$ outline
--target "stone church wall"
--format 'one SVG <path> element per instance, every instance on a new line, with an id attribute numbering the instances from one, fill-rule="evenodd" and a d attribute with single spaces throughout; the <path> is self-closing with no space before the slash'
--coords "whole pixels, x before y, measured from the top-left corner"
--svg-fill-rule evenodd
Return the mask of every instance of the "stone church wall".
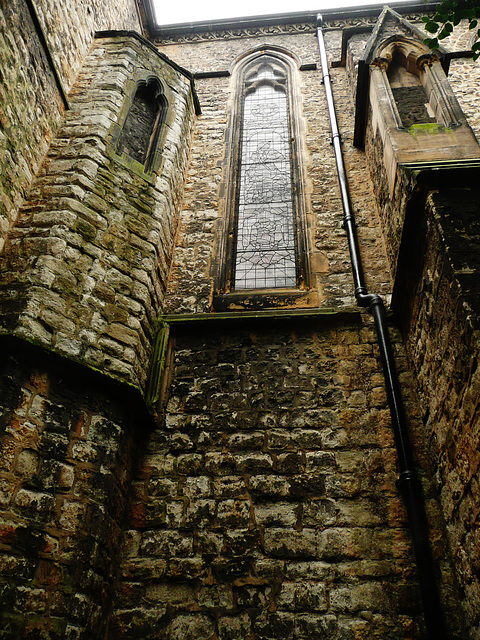
<path id="1" fill-rule="evenodd" d="M 8 239 L 3 258 L 4 269 L 9 272 L 1 298 L 3 333 L 20 335 L 138 387 L 143 390 L 148 372 L 153 327 L 162 305 L 170 264 L 185 163 L 194 113 L 189 80 L 138 39 L 130 36 L 97 39 L 71 94 L 72 107 L 51 146 L 39 176 Z M 172 116 L 166 125 L 161 174 L 151 176 L 117 161 L 112 146 L 112 128 L 117 124 L 131 77 L 137 78 L 142 73 L 158 75 L 172 94 L 170 109 Z"/>
<path id="2" fill-rule="evenodd" d="M 0 613 L 1 635 L 5 638 L 35 637 L 53 640 L 104 637 L 113 588 L 113 580 L 119 560 L 119 543 L 129 486 L 134 446 L 132 424 L 134 417 L 135 398 L 130 398 L 131 411 L 123 399 L 126 391 L 109 388 L 100 377 L 88 380 L 83 371 L 38 351 L 22 350 L 21 344 L 12 345 L 9 350 L 3 343 L 0 390 L 1 423 L 0 506 Z"/>
<path id="3" fill-rule="evenodd" d="M 357 311 L 309 318 L 219 321 L 175 328 L 173 379 L 163 428 L 159 426 L 143 446 L 140 469 L 134 480 L 134 493 L 114 617 L 110 626 L 111 638 L 142 638 L 154 628 L 156 637 L 172 640 L 312 638 L 371 639 L 424 637 L 403 505 L 395 487 L 396 457 L 373 327 Z M 397 346 L 398 365 L 411 420 L 418 435 L 415 396 L 401 346 Z M 439 511 L 426 482 L 436 559 L 448 559 L 438 526 Z M 445 561 L 442 587 L 447 610 L 454 608 L 454 586 Z M 428 462 L 419 451 L 420 463 L 428 470 Z"/>
<path id="4" fill-rule="evenodd" d="M 480 141 L 480 115 L 478 107 L 478 89 L 480 86 L 480 63 L 464 57 L 463 59 L 455 59 L 451 61 L 448 77 L 451 85 L 466 117 L 475 134 L 476 138 Z"/>
<path id="5" fill-rule="evenodd" d="M 456 574 L 461 589 L 459 599 L 465 608 L 466 626 L 474 639 L 479 619 L 478 603 L 480 595 L 478 579 L 472 568 L 478 561 L 478 547 L 475 541 L 478 524 L 478 457 L 477 453 L 478 409 L 478 272 L 478 193 L 465 176 L 458 185 L 459 176 L 439 175 L 436 185 L 424 185 L 421 197 L 411 195 L 414 188 L 411 175 L 399 175 L 395 193 L 404 193 L 404 198 L 386 199 L 391 221 L 402 220 L 403 232 L 397 244 L 399 267 L 392 303 L 395 312 L 403 328 L 407 357 L 416 378 L 423 427 L 421 433 L 433 467 L 435 484 L 440 500 Z M 383 163 L 378 145 L 372 145 L 370 149 L 377 168 Z M 374 175 L 381 193 L 388 193 L 385 177 L 379 181 L 379 170 Z"/>
<path id="6" fill-rule="evenodd" d="M 0 517 L 0 622 L 3 638 L 38 637 L 53 639 L 105 638 L 119 560 L 119 552 L 137 443 L 151 420 L 141 396 L 148 375 L 154 328 L 166 286 L 190 136 L 194 117 L 194 101 L 189 76 L 160 56 L 147 42 L 130 34 L 96 38 L 70 95 L 70 105 L 8 239 L 2 257 L 2 369 L 0 377 L 0 478 L 1 494 Z M 162 130 L 162 164 L 158 174 L 149 175 L 147 169 L 117 156 L 112 146 L 112 129 L 117 124 L 129 89 L 135 91 L 135 80 L 155 75 L 161 78 L 171 108 Z"/>
<path id="7" fill-rule="evenodd" d="M 147 441 L 137 475 L 119 591 L 110 630 L 113 638 L 140 637 L 155 624 L 158 637 L 168 639 L 217 637 L 223 640 L 252 637 L 423 638 L 415 576 L 402 507 L 395 486 L 395 457 L 372 326 L 353 306 L 351 276 L 320 69 L 299 71 L 308 176 L 308 211 L 321 315 L 314 320 L 302 318 L 257 321 L 226 318 L 208 326 L 201 316 L 211 308 L 212 271 L 227 178 L 225 139 L 234 86 L 232 78 L 201 77 L 200 73 L 229 70 L 238 55 L 261 45 L 277 45 L 299 54 L 302 62 L 319 65 L 315 33 L 253 35 L 249 38 L 164 44 L 160 50 L 200 75 L 195 82 L 202 106 L 191 156 L 178 237 L 165 308 L 172 336 L 172 381 L 164 422 Z M 360 240 L 370 289 L 388 295 L 392 288 L 365 156 L 352 147 L 353 117 L 352 92 L 345 69 L 334 68 L 332 75 Z M 429 476 L 431 465 L 424 456 L 415 395 L 398 333 L 394 333 L 394 342 L 420 467 L 423 471 L 434 553 L 443 570 L 440 585 L 452 637 L 462 637 L 462 624 L 456 617 L 456 593 L 447 547 L 441 531 L 442 519 Z M 340 58 L 340 32 L 326 33 L 331 60 Z"/>
<path id="8" fill-rule="evenodd" d="M 478 635 L 480 587 L 474 567 L 478 566 L 478 473 L 477 434 L 479 426 L 478 409 L 478 283 L 479 273 L 478 250 L 478 170 L 465 164 L 463 170 L 448 170 L 440 166 L 429 174 L 427 166 L 418 176 L 399 166 L 393 194 L 386 175 L 381 142 L 368 127 L 366 153 L 370 160 L 371 173 L 377 199 L 383 203 L 381 219 L 392 269 L 396 273 L 392 305 L 404 333 L 407 357 L 417 381 L 425 445 L 433 465 L 434 477 L 446 526 L 469 637 L 475 639 Z M 449 81 L 474 132 L 478 137 L 479 64 L 461 57 L 450 62 Z M 467 46 L 466 32 L 459 28 L 455 41 L 446 42 L 449 47 L 459 46 L 461 50 Z M 434 166 L 436 157 L 429 159 Z"/>
<path id="9" fill-rule="evenodd" d="M 60 3 L 53 0 L 42 0 L 35 5 L 57 68 L 68 92 L 72 88 L 91 46 L 96 32 L 111 30 L 121 30 L 134 31 L 143 36 L 143 31 L 136 4 L 130 0 L 121 0 L 117 2 L 109 0 L 105 3 L 101 0 L 85 1 L 66 0 Z"/>
<path id="10" fill-rule="evenodd" d="M 339 640 L 424 640 L 426 636 L 405 511 L 396 487 L 396 458 L 373 324 L 367 313 L 356 309 L 314 24 L 171 39 L 156 44 L 173 64 L 139 37 L 109 33 L 92 41 L 93 29 L 138 29 L 130 3 L 58 3 L 42 0 L 40 19 L 63 84 L 69 89 L 68 112 L 26 12 L 3 9 L 0 54 L 14 62 L 28 116 L 23 130 L 21 107 L 13 99 L 17 76 L 11 71 L 5 93 L 12 104 L 0 121 L 10 140 L 3 165 L 10 231 L 3 255 L 4 278 L 0 295 L 3 329 L 0 386 L 0 637 L 54 640 L 262 640 L 324 638 Z M 450 640 L 478 640 L 477 437 L 478 400 L 477 333 L 472 317 L 478 315 L 476 193 L 423 191 L 409 173 L 400 171 L 391 203 L 378 142 L 369 137 L 366 154 L 353 147 L 355 67 L 330 68 L 369 290 L 407 303 L 399 315 L 407 341 L 390 320 L 394 350 L 424 492 L 433 554 Z M 227 141 L 235 86 L 234 63 L 242 53 L 272 44 L 296 55 L 301 160 L 305 168 L 306 222 L 315 296 L 309 308 L 246 314 L 212 312 L 213 277 L 229 182 Z M 168 123 L 159 175 L 151 176 L 113 152 L 112 132 L 137 72 L 158 74 L 168 85 L 175 115 Z M 165 365 L 162 398 L 149 417 L 144 400 L 158 317 L 166 323 L 171 335 L 156 365 Z M 473 62 L 452 60 L 452 78 L 476 128 L 474 101 L 464 83 Z M 340 60 L 342 20 L 325 28 L 330 63 Z M 413 264 L 405 260 L 412 218 L 418 224 Z M 195 73 L 202 113 L 196 119 L 190 77 L 177 64 Z M 38 86 L 20 70 L 21 62 L 43 68 Z M 406 297 L 398 298 L 399 277 L 406 274 Z M 25 136 L 15 147 L 13 130 Z"/>
<path id="11" fill-rule="evenodd" d="M 448 76 L 449 83 L 450 83 L 466 117 L 476 136 L 478 141 L 480 141 L 480 113 L 478 107 L 478 88 L 480 85 L 480 61 L 474 61 L 467 53 L 467 56 L 458 58 L 454 57 L 450 61 Z M 468 52 L 473 41 L 474 35 L 468 28 L 466 21 L 460 23 L 449 37 L 442 41 L 442 43 L 448 51 L 461 52 Z"/>
<path id="12" fill-rule="evenodd" d="M 342 227 L 342 210 L 331 140 L 330 127 L 324 93 L 315 31 L 309 26 L 309 33 L 255 35 L 244 39 L 233 39 L 160 45 L 160 50 L 195 73 L 229 70 L 240 55 L 263 45 L 282 47 L 298 56 L 301 64 L 318 66 L 315 70 L 298 71 L 297 79 L 302 102 L 298 105 L 302 120 L 305 152 L 302 158 L 306 175 L 306 203 L 313 278 L 319 307 L 355 306 L 345 235 Z M 207 311 L 211 305 L 215 253 L 221 228 L 219 216 L 225 211 L 227 186 L 229 178 L 228 157 L 225 141 L 235 86 L 233 78 L 196 78 L 196 86 L 203 111 L 196 124 L 196 142 L 191 155 L 178 239 L 165 309 L 170 313 Z M 354 188 L 352 192 L 353 205 L 359 222 L 359 234 L 365 258 L 368 263 L 367 280 L 372 291 L 388 295 L 391 285 L 381 237 L 376 231 L 378 221 L 364 155 L 353 147 L 353 104 L 345 69 L 332 69 L 347 164 Z M 327 38 L 331 60 L 338 60 L 340 56 L 340 32 L 332 32 Z"/>
<path id="13" fill-rule="evenodd" d="M 423 263 L 417 267 L 417 290 L 420 294 L 412 302 L 412 315 L 408 324 L 407 343 L 414 370 L 418 372 L 418 379 L 425 432 L 430 458 L 435 461 L 435 475 L 458 579 L 464 598 L 464 604 L 471 638 L 475 638 L 480 620 L 479 602 L 480 586 L 478 575 L 479 524 L 478 505 L 480 500 L 478 439 L 479 421 L 479 377 L 478 364 L 479 337 L 478 316 L 479 312 L 478 215 L 478 189 L 451 189 L 431 194 L 423 223 Z"/>
<path id="14" fill-rule="evenodd" d="M 0 252 L 3 247 L 6 235 L 15 220 L 20 206 L 37 173 L 64 113 L 66 103 L 59 88 L 59 81 L 65 95 L 71 89 L 92 41 L 95 31 L 112 28 L 140 31 L 140 25 L 131 1 L 71 2 L 34 2 L 34 11 L 43 32 L 39 34 L 31 15 L 28 0 L 9 0 L 0 4 L 0 64 L 2 71 L 0 86 L 0 187 L 2 194 L 0 202 Z M 47 52 L 42 41 L 43 35 L 48 43 Z M 49 55 L 53 60 L 55 69 L 50 65 Z"/>

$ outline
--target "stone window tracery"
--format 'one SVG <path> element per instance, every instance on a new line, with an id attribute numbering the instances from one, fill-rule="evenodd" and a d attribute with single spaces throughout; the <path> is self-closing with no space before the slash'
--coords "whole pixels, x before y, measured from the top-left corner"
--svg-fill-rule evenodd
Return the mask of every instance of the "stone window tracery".
<path id="1" fill-rule="evenodd" d="M 236 252 L 234 270 L 234 289 L 250 289 L 295 287 L 297 282 L 294 228 L 294 201 L 288 101 L 287 96 L 287 71 L 271 56 L 263 56 L 245 70 L 239 166 L 239 179 L 236 230 Z"/>

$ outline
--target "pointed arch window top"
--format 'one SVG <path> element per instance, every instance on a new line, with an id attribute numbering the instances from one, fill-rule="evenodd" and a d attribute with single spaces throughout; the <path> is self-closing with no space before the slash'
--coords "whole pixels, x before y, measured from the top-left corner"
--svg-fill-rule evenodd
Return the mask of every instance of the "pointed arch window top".
<path id="1" fill-rule="evenodd" d="M 157 141 L 159 128 L 165 117 L 166 103 L 160 84 L 156 78 L 147 82 L 143 81 L 139 83 L 122 129 L 117 146 L 117 153 L 125 153 L 144 166 L 149 170 Z"/>
<path id="2" fill-rule="evenodd" d="M 165 123 L 172 115 L 163 85 L 157 77 L 148 76 L 129 80 L 126 84 L 125 89 L 126 97 L 117 121 L 113 126 L 109 154 L 114 160 L 128 167 L 149 181 L 154 182 L 154 172 L 160 168 L 162 156 L 162 143 L 165 133 Z"/>

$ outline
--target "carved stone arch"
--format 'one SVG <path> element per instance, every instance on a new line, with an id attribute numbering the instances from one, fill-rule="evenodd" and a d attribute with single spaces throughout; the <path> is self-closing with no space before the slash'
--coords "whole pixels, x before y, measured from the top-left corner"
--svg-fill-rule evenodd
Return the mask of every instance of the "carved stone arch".
<path id="1" fill-rule="evenodd" d="M 224 187 L 225 197 L 222 202 L 222 227 L 219 234 L 215 273 L 214 308 L 231 308 L 230 300 L 234 298 L 236 309 L 269 306 L 287 306 L 304 296 L 309 286 L 309 251 L 307 245 L 303 137 L 303 126 L 300 115 L 301 101 L 299 96 L 297 75 L 300 63 L 295 55 L 281 47 L 263 45 L 244 53 L 236 59 L 231 67 L 232 87 L 231 113 L 226 138 L 226 154 Z M 282 95 L 286 106 L 285 117 L 286 129 L 282 135 L 273 132 L 265 147 L 273 148 L 279 158 L 278 165 L 285 168 L 285 177 L 269 175 L 268 171 L 275 164 L 270 158 L 264 164 L 265 176 L 258 180 L 253 177 L 256 161 L 247 166 L 245 156 L 251 153 L 247 141 L 247 126 L 245 116 L 249 98 L 262 87 L 278 96 Z M 268 251 L 268 241 L 277 247 L 285 240 L 285 259 L 283 268 L 279 267 L 276 272 L 285 274 L 277 279 L 270 274 L 278 267 L 273 265 L 271 273 L 266 267 L 263 279 L 259 276 L 260 268 L 256 271 L 247 260 L 246 235 L 252 240 L 255 230 L 250 227 L 246 232 L 245 212 L 249 206 L 250 222 L 254 220 L 256 201 L 266 205 L 252 225 L 262 229 L 266 236 L 248 245 L 263 246 Z M 273 209 L 286 222 L 282 230 L 277 225 Z M 257 275 L 240 280 L 239 273 L 243 270 Z M 288 144 L 288 159 L 279 157 L 284 152 Z M 272 194 L 272 202 L 267 202 L 269 188 Z M 248 181 L 249 192 L 246 196 L 245 185 Z M 260 216 L 265 216 L 264 225 L 260 221 Z M 270 124 L 267 117 L 265 124 L 267 128 Z M 260 256 L 258 262 L 265 258 Z"/>
<path id="2" fill-rule="evenodd" d="M 358 62 L 357 73 L 354 141 L 355 147 L 364 148 L 366 142 L 374 147 L 378 145 L 381 149 L 390 193 L 394 193 L 398 166 L 421 166 L 436 164 L 443 166 L 449 163 L 468 161 L 480 157 L 480 148 L 464 115 L 446 75 L 449 60 L 442 47 L 433 55 L 423 43 L 425 33 L 387 6 L 383 10 Z M 419 108 L 424 114 L 418 121 L 404 122 L 394 94 L 395 87 L 395 65 L 415 79 L 410 83 L 398 83 L 401 89 L 402 84 L 417 86 L 420 103 Z"/>
<path id="3" fill-rule="evenodd" d="M 372 63 L 372 80 L 384 85 L 384 89 L 390 98 L 390 108 L 397 127 L 408 129 L 411 125 L 435 123 L 448 128 L 459 126 L 461 118 L 461 111 L 447 80 L 439 58 L 421 42 L 401 35 L 391 36 L 377 46 Z M 403 83 L 400 79 L 401 73 L 394 74 L 394 70 L 400 71 L 404 68 Z M 397 87 L 393 87 L 392 78 L 397 74 Z M 414 117 L 408 118 L 407 112 L 409 108 Z M 411 77 L 412 81 L 408 82 L 406 73 Z M 406 102 L 405 109 L 400 105 Z"/>
<path id="4" fill-rule="evenodd" d="M 404 59 L 407 66 L 407 70 L 412 73 L 416 73 L 417 60 L 423 56 L 431 54 L 430 50 L 421 42 L 401 35 L 395 35 L 390 37 L 378 44 L 373 55 L 374 59 L 380 58 L 385 60 L 390 63 L 395 52 L 399 52 Z"/>
<path id="5" fill-rule="evenodd" d="M 127 82 L 125 88 L 126 97 L 116 124 L 112 127 L 111 148 L 110 156 L 146 178 L 161 167 L 161 154 L 165 132 L 165 126 L 169 118 L 169 102 L 165 88 L 160 78 L 144 70 Z"/>
<path id="6" fill-rule="evenodd" d="M 273 55 L 277 54 L 280 59 L 299 70 L 301 62 L 299 58 L 296 54 L 285 48 L 274 44 L 263 44 L 252 48 L 242 53 L 234 59 L 230 65 L 229 70 L 232 76 L 240 70 L 246 64 L 252 59 L 269 51 Z"/>

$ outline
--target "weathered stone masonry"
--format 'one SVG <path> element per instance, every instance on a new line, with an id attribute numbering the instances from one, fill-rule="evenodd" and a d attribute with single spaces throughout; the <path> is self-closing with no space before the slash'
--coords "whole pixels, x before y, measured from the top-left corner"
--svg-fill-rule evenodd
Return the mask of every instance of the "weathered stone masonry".
<path id="1" fill-rule="evenodd" d="M 51 59 L 29 15 L 27 0 L 14 0 L 0 10 L 0 109 L 2 221 L 0 312 L 2 357 L 0 374 L 0 637 L 84 640 L 308 640 L 425 640 L 425 631 L 404 509 L 397 491 L 395 451 L 373 327 L 367 315 L 355 308 L 348 257 L 312 14 L 299 23 L 225 28 L 214 25 L 145 41 L 139 19 L 150 3 L 40 0 L 34 4 Z M 390 329 L 426 500 L 430 538 L 450 640 L 479 640 L 478 523 L 478 204 L 476 164 L 459 149 L 465 164 L 452 171 L 396 165 L 395 181 L 388 172 L 381 140 L 368 120 L 365 151 L 353 147 L 357 64 L 379 15 L 375 9 L 369 15 L 336 14 L 325 18 L 327 50 L 332 65 L 331 74 L 368 287 L 394 301 Z M 214 272 L 228 193 L 228 138 L 237 59 L 258 47 L 280 48 L 296 60 L 294 73 L 312 286 L 301 306 L 285 311 L 213 313 Z M 153 172 L 114 146 L 137 85 L 156 76 L 168 105 Z M 461 58 L 451 61 L 451 85 L 474 129 L 478 133 L 478 64 Z M 460 28 L 447 44 L 453 52 L 466 49 L 469 35 Z M 171 333 L 164 353 L 155 342 L 160 319 Z M 161 387 L 148 386 L 153 352 L 157 373 L 164 365 Z M 147 412 L 145 394 L 162 390 L 158 404 Z M 389 34 L 396 34 L 400 22 L 392 17 Z M 404 24 L 399 32 L 410 38 L 411 28 Z M 201 114 L 191 76 L 195 73 Z M 417 138 L 409 151 L 422 147 Z"/>
<path id="2" fill-rule="evenodd" d="M 114 28 L 141 31 L 136 9 L 129 0 L 80 3 L 76 2 L 51 2 L 47 0 L 32 3 L 27 0 L 9 0 L 0 4 L 0 64 L 2 71 L 0 94 L 0 181 L 2 195 L 0 201 L 0 250 L 3 246 L 6 235 L 14 222 L 19 208 L 39 170 L 41 164 L 64 113 L 65 105 L 55 79 L 55 72 L 65 93 L 72 88 L 96 31 Z M 41 36 L 46 37 L 55 69 L 51 67 L 41 40 Z M 43 33 L 37 33 L 31 14 L 32 6 Z"/>
<path id="3" fill-rule="evenodd" d="M 226 330 L 203 323 L 201 333 L 172 325 L 175 336 L 173 378 L 164 427 L 156 430 L 146 444 L 140 471 L 135 480 L 130 529 L 126 534 L 122 580 L 111 627 L 112 638 L 139 638 L 155 627 L 152 637 L 173 639 L 194 638 L 386 638 L 423 638 L 403 507 L 395 488 L 395 452 L 372 326 L 356 312 L 306 319 L 244 322 L 244 329 L 235 322 Z M 411 388 L 402 353 L 397 355 L 406 395 Z M 440 532 L 434 528 L 437 555 L 444 554 Z M 448 608 L 454 586 L 443 583 Z M 433 522 L 439 515 L 433 500 L 429 507 Z"/>
<path id="4" fill-rule="evenodd" d="M 179 230 L 178 244 L 175 252 L 165 309 L 172 313 L 199 312 L 208 310 L 211 304 L 212 276 L 222 225 L 219 217 L 225 214 L 227 186 L 229 178 L 225 142 L 235 78 L 199 78 L 195 81 L 203 114 L 197 119 L 195 142 L 191 155 Z M 296 79 L 301 100 L 298 106 L 303 127 L 305 153 L 301 159 L 306 177 L 306 213 L 310 255 L 312 289 L 308 305 L 332 308 L 354 305 L 349 264 L 344 232 L 341 227 L 342 209 L 330 140 L 328 114 L 323 91 L 321 72 L 317 69 L 298 72 Z M 369 265 L 367 279 L 372 289 L 386 294 L 390 291 L 390 279 L 375 210 L 372 206 L 373 195 L 364 156 L 352 146 L 353 128 L 353 106 L 350 87 L 343 69 L 333 69 L 348 168 L 357 188 L 352 189 L 352 198 L 360 223 L 359 232 L 365 257 Z M 168 44 L 161 47 L 162 51 L 197 74 L 211 72 L 215 63 L 217 71 L 229 69 L 240 55 L 264 46 L 280 47 L 298 56 L 300 64 L 320 65 L 314 29 L 309 25 L 309 33 L 304 32 L 256 34 L 244 39 L 225 38 L 215 42 L 207 41 Z M 327 33 L 327 42 L 332 61 L 340 57 L 340 41 L 337 32 Z"/>
<path id="5" fill-rule="evenodd" d="M 10 272 L 2 283 L 2 434 L 1 438 L 2 534 L 0 561 L 3 576 L 0 610 L 3 637 L 102 638 L 106 631 L 119 559 L 119 551 L 133 465 L 135 444 L 149 421 L 141 395 L 147 377 L 156 317 L 162 306 L 173 245 L 187 149 L 195 108 L 190 77 L 135 34 L 124 32 L 96 39 L 71 94 L 69 109 L 3 250 L 2 273 Z M 118 120 L 128 87 L 145 76 L 158 75 L 168 100 L 169 112 L 162 126 L 162 163 L 157 173 L 148 175 L 139 164 L 116 156 L 111 147 L 111 132 Z M 45 346 L 58 355 L 46 356 Z"/>
<path id="6" fill-rule="evenodd" d="M 434 155 L 419 163 L 416 169 L 399 165 L 396 172 L 394 192 L 390 192 L 379 134 L 370 126 L 367 130 L 366 152 L 369 157 L 377 200 L 381 203 L 382 222 L 392 271 L 395 275 L 392 304 L 404 332 L 408 359 L 415 373 L 420 396 L 424 439 L 432 462 L 460 590 L 469 637 L 477 638 L 479 619 L 479 579 L 472 567 L 478 526 L 478 461 L 476 438 L 478 427 L 478 224 L 478 194 L 475 186 L 478 181 L 478 143 L 459 148 L 457 161 L 452 168 L 441 164 Z M 478 117 L 466 100 L 474 87 L 477 74 L 470 61 L 459 58 L 454 64 L 452 85 L 462 105 L 469 105 L 469 124 L 478 132 Z M 458 80 L 470 70 L 471 86 L 462 85 Z"/>
<path id="7" fill-rule="evenodd" d="M 472 638 L 480 620 L 480 611 L 478 605 L 479 582 L 476 561 L 470 562 L 478 546 L 478 504 L 480 499 L 478 437 L 479 380 L 478 361 L 479 332 L 478 323 L 478 207 L 478 190 L 468 188 L 460 190 L 444 190 L 430 195 L 425 220 L 424 260 L 418 270 L 418 286 L 425 293 L 411 303 L 413 308 L 407 334 L 411 349 L 411 359 L 417 371 L 421 397 L 429 412 L 424 418 L 425 432 L 431 459 L 435 461 L 435 473 L 458 578 L 465 595 L 466 612 L 472 626 Z"/>
<path id="8" fill-rule="evenodd" d="M 138 39 L 131 36 L 111 37 L 96 40 L 71 97 L 72 108 L 51 147 L 45 163 L 5 247 L 3 259 L 8 276 L 3 285 L 3 331 L 24 336 L 67 356 L 143 389 L 148 371 L 153 325 L 162 306 L 173 246 L 178 204 L 194 108 L 188 79 Z M 169 108 L 172 116 L 165 125 L 162 172 L 151 177 L 117 162 L 111 151 L 111 130 L 116 124 L 123 103 L 126 81 L 140 76 L 143 69 L 160 77 L 171 92 Z"/>
<path id="9" fill-rule="evenodd" d="M 120 534 L 129 490 L 133 451 L 133 423 L 139 421 L 138 402 L 131 396 L 129 405 L 122 401 L 125 391 L 106 386 L 101 379 L 88 379 L 81 369 L 14 344 L 11 349 L 3 349 L 0 395 L 1 399 L 0 534 L 0 565 L 2 576 L 0 602 L 0 616 L 3 638 L 40 637 L 55 639 L 66 638 L 103 638 L 112 595 L 113 580 L 118 567 Z"/>

